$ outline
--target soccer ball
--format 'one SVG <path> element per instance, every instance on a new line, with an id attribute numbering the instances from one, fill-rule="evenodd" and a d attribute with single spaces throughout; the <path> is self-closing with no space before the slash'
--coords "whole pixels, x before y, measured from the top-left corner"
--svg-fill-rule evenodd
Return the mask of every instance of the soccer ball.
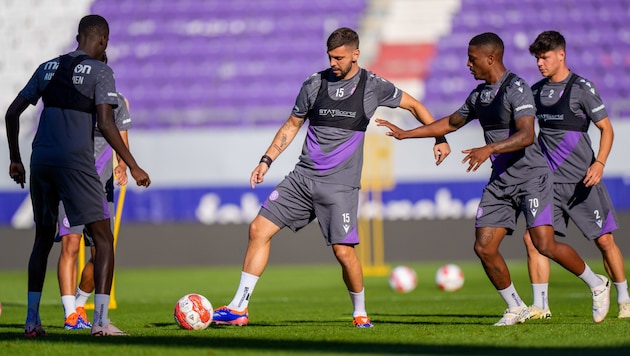
<path id="1" fill-rule="evenodd" d="M 389 284 L 392 289 L 397 292 L 404 293 L 410 292 L 416 288 L 417 283 L 417 279 L 416 272 L 412 268 L 405 266 L 397 266 L 391 271 L 389 278 Z"/>
<path id="2" fill-rule="evenodd" d="M 189 330 L 201 330 L 206 328 L 211 324 L 213 310 L 211 304 L 207 298 L 200 294 L 192 293 L 193 294 L 188 294 L 179 299 L 174 308 L 174 318 L 176 322 L 181 328 Z"/>
<path id="3" fill-rule="evenodd" d="M 463 286 L 464 282 L 464 276 L 463 272 L 460 267 L 454 264 L 448 264 L 439 268 L 436 273 L 435 277 L 435 281 L 438 287 L 442 290 L 451 292 L 459 290 Z"/>

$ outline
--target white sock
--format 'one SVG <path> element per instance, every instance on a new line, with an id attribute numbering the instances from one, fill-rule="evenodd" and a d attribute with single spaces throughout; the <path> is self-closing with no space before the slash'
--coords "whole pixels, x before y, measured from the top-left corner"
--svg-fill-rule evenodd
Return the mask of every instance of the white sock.
<path id="1" fill-rule="evenodd" d="M 584 281 L 591 289 L 591 290 L 598 287 L 603 285 L 605 282 L 594 273 L 586 263 L 584 272 L 580 275 L 578 277 Z"/>
<path id="2" fill-rule="evenodd" d="M 259 278 L 260 277 L 245 272 L 241 272 L 241 277 L 239 285 L 235 295 L 233 299 L 228 306 L 228 308 L 238 311 L 244 311 L 248 306 L 249 301 L 250 297 Z"/>
<path id="3" fill-rule="evenodd" d="M 86 292 L 82 291 L 78 286 L 77 288 L 75 298 L 76 299 L 75 303 L 76 307 L 84 307 L 87 301 L 91 294 L 91 292 Z"/>
<path id="4" fill-rule="evenodd" d="M 27 313 L 26 324 L 32 323 L 36 324 L 41 325 L 41 320 L 39 314 L 39 306 L 41 298 L 41 292 L 31 292 L 29 291 L 27 295 Z"/>
<path id="5" fill-rule="evenodd" d="M 62 298 L 61 299 L 64 310 L 65 318 L 76 312 L 75 301 L 75 296 L 73 295 L 64 295 L 60 297 Z"/>
<path id="6" fill-rule="evenodd" d="M 110 299 L 110 295 L 104 294 L 95 294 L 94 299 L 94 303 L 95 305 L 94 310 L 94 314 L 93 325 L 104 326 L 109 325 L 108 312 L 108 308 Z"/>
<path id="7" fill-rule="evenodd" d="M 518 307 L 523 305 L 524 304 L 517 292 L 512 282 L 508 287 L 502 290 L 498 290 L 499 293 L 506 303 L 508 307 L 509 308 Z"/>
<path id="8" fill-rule="evenodd" d="M 353 317 L 362 316 L 367 316 L 367 313 L 365 307 L 365 300 L 364 289 L 357 293 L 348 290 L 353 306 L 354 310 L 353 313 Z"/>
<path id="9" fill-rule="evenodd" d="M 617 299 L 618 303 L 626 302 L 630 302 L 630 297 L 628 291 L 628 285 L 627 280 L 624 281 L 619 283 L 615 282 L 614 283 L 615 286 L 617 291 Z"/>
<path id="10" fill-rule="evenodd" d="M 546 310 L 548 306 L 548 282 L 543 284 L 532 284 L 533 298 L 533 305 L 534 305 L 544 310 Z"/>

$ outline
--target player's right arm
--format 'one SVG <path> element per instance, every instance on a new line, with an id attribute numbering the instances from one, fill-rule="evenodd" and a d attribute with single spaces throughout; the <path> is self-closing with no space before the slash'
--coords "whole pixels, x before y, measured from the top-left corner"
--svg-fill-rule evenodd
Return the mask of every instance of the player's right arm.
<path id="1" fill-rule="evenodd" d="M 290 144 L 297 135 L 300 129 L 304 123 L 305 119 L 291 115 L 287 120 L 280 128 L 276 134 L 272 142 L 259 163 L 252 173 L 250 179 L 251 188 L 254 188 L 256 184 L 262 183 L 264 180 L 264 176 L 269 169 L 271 164 Z M 267 157 L 272 161 L 267 161 Z"/>
<path id="2" fill-rule="evenodd" d="M 22 114 L 30 104 L 29 100 L 23 96 L 18 94 L 9 107 L 5 116 L 6 129 L 10 155 L 10 161 L 9 174 L 12 179 L 23 188 L 26 181 L 25 175 L 26 176 L 24 167 L 21 158 L 19 147 L 19 119 Z"/>
<path id="3" fill-rule="evenodd" d="M 387 127 L 390 131 L 386 132 L 386 135 L 391 136 L 399 140 L 411 138 L 417 138 L 436 137 L 443 136 L 458 129 L 466 124 L 466 121 L 457 111 L 449 116 L 444 117 L 429 124 L 428 125 L 420 126 L 410 130 L 403 130 L 386 120 L 380 119 L 376 119 L 377 126 L 382 126 Z"/>

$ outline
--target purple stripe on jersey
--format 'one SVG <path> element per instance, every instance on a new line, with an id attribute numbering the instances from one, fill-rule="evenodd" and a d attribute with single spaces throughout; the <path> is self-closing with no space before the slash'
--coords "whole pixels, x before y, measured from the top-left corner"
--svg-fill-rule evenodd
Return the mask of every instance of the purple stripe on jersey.
<path id="1" fill-rule="evenodd" d="M 600 235 L 601 236 L 605 234 L 610 233 L 618 229 L 618 227 L 616 224 L 612 211 L 609 211 L 605 221 L 605 223 L 601 230 Z"/>
<path id="2" fill-rule="evenodd" d="M 322 172 L 335 168 L 352 156 L 352 155 L 362 143 L 364 136 L 364 132 L 360 131 L 356 131 L 348 140 L 329 153 L 324 153 L 321 149 L 321 145 L 317 142 L 317 138 L 312 126 L 308 130 L 307 138 L 306 138 L 309 155 L 314 164 L 315 168 Z"/>
<path id="3" fill-rule="evenodd" d="M 535 218 L 534 222 L 531 227 L 534 227 L 546 225 L 553 225 L 553 216 L 552 211 L 551 204 L 549 204 L 545 206 L 543 210 L 542 209 L 536 218 Z"/>
<path id="4" fill-rule="evenodd" d="M 342 244 L 346 244 L 350 245 L 359 243 L 359 238 L 357 230 L 357 229 L 356 225 L 346 236 L 340 243 Z"/>
<path id="5" fill-rule="evenodd" d="M 541 148 L 547 160 L 547 162 L 552 171 L 555 172 L 562 164 L 573 151 L 579 142 L 579 141 L 582 136 L 582 132 L 576 131 L 566 131 L 565 135 L 554 151 L 550 151 L 541 140 Z"/>
<path id="6" fill-rule="evenodd" d="M 107 145 L 104 149 L 100 156 L 96 159 L 95 165 L 98 173 L 100 175 L 103 170 L 105 166 L 105 165 L 109 163 L 113 156 L 113 151 L 111 147 L 112 146 Z"/>
<path id="7" fill-rule="evenodd" d="M 108 219 L 111 218 L 110 213 L 109 204 L 105 196 L 102 201 L 103 203 L 104 219 Z"/>

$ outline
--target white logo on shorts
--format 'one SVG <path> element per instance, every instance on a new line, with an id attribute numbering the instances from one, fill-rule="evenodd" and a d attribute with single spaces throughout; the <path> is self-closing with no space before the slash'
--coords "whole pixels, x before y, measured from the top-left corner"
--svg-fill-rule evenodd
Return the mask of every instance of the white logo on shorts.
<path id="1" fill-rule="evenodd" d="M 64 227 L 69 228 L 70 226 L 69 222 L 67 218 L 68 217 L 64 217 L 63 222 L 62 222 Z"/>
<path id="2" fill-rule="evenodd" d="M 274 201 L 278 199 L 279 195 L 279 194 L 277 190 L 275 190 L 270 194 L 269 199 L 269 200 Z"/>
<path id="3" fill-rule="evenodd" d="M 535 217 L 537 213 L 537 209 L 531 209 L 531 214 L 532 212 L 533 217 Z"/>
<path id="4" fill-rule="evenodd" d="M 344 224 L 343 227 L 346 233 L 347 233 L 350 227 L 350 225 L 346 224 Z"/>

